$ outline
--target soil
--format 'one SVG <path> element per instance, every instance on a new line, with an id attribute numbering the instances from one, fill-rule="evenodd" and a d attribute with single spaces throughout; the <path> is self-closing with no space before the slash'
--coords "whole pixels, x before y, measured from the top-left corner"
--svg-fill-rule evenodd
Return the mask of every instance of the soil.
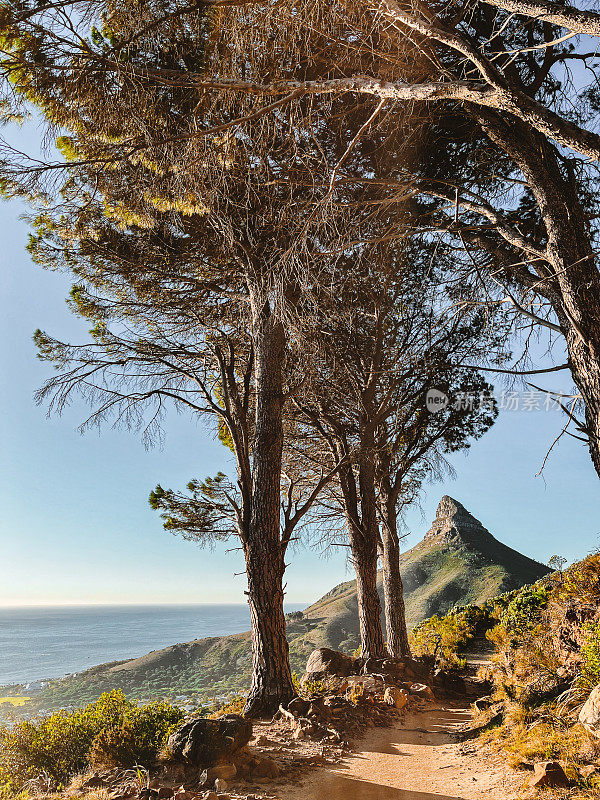
<path id="1" fill-rule="evenodd" d="M 471 719 L 466 706 L 453 707 L 429 705 L 423 709 L 411 711 L 393 727 L 370 729 L 364 737 L 356 743 L 355 752 L 340 763 L 312 771 L 299 781 L 280 786 L 273 792 L 279 800 L 485 800 L 512 800 L 521 796 L 523 776 L 512 772 L 500 757 L 475 743 L 461 741 L 457 730 Z"/>

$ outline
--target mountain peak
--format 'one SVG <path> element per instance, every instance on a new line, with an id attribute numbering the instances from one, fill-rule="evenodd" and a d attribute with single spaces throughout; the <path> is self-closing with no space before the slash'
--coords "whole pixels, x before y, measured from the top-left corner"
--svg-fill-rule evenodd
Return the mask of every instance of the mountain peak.
<path id="1" fill-rule="evenodd" d="M 494 537 L 460 502 L 445 494 L 441 499 L 436 512 L 436 516 L 431 528 L 425 535 L 425 539 L 438 538 L 447 543 L 455 544 L 459 542 L 467 544 L 480 544 L 484 541 L 493 541 Z"/>

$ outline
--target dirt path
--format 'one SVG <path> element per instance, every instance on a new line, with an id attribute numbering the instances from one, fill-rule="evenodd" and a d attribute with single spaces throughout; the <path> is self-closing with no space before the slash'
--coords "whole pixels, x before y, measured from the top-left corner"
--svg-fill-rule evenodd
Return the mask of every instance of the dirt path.
<path id="1" fill-rule="evenodd" d="M 524 778 L 511 772 L 499 757 L 490 752 L 483 752 L 472 742 L 457 742 L 456 728 L 469 720 L 467 708 L 429 707 L 422 710 L 411 712 L 393 728 L 374 728 L 358 743 L 356 751 L 341 764 L 316 770 L 309 774 L 299 785 L 278 787 L 277 797 L 283 800 L 485 800 L 512 800 L 518 797 Z"/>

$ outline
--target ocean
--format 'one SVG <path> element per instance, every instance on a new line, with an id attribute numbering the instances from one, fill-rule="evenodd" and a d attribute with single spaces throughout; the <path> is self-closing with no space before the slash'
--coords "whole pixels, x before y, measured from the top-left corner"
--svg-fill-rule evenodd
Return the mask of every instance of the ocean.
<path id="1" fill-rule="evenodd" d="M 47 678 L 56 678 L 106 662 L 136 657 L 173 644 L 210 636 L 217 636 L 243 632 L 250 628 L 248 605 L 197 605 L 125 606 L 80 606 L 0 608 L 0 684 L 25 683 Z M 304 605 L 290 604 L 285 607 L 287 612 L 303 609 Z"/>

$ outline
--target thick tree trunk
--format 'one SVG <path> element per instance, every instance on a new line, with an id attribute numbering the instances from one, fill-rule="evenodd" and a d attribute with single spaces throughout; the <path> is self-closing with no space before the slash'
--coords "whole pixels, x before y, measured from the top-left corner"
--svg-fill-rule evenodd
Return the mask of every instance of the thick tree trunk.
<path id="1" fill-rule="evenodd" d="M 512 119 L 507 120 L 479 111 L 474 114 L 490 138 L 502 147 L 521 169 L 537 202 L 547 233 L 547 258 L 551 268 L 540 273 L 540 280 L 535 284 L 536 290 L 550 301 L 566 339 L 567 349 L 572 376 L 584 402 L 586 431 L 591 459 L 600 478 L 600 274 L 586 214 L 579 201 L 579 187 L 575 179 L 561 169 L 555 148 L 539 135 Z M 512 273 L 518 280 L 521 274 L 517 271 Z"/>
<path id="2" fill-rule="evenodd" d="M 361 655 L 365 658 L 385 656 L 385 648 L 381 620 L 381 605 L 377 588 L 378 536 L 374 469 L 369 457 L 363 455 L 359 467 L 359 485 L 357 493 L 354 471 L 351 466 L 345 467 L 340 474 L 344 498 L 348 532 L 357 583 L 358 614 L 361 644 Z"/>
<path id="3" fill-rule="evenodd" d="M 386 519 L 382 528 L 382 561 L 386 632 L 387 648 L 390 655 L 396 658 L 410 657 L 411 653 L 408 639 L 402 581 L 399 562 L 400 552 L 395 509 L 386 509 Z"/>
<path id="4" fill-rule="evenodd" d="M 283 582 L 285 549 L 282 544 L 280 532 L 280 489 L 283 441 L 282 413 L 283 395 L 283 374 L 285 354 L 285 336 L 282 324 L 271 316 L 269 306 L 265 305 L 253 311 L 253 336 L 256 361 L 255 372 L 256 394 L 255 426 L 252 453 L 252 497 L 249 527 L 245 549 L 252 636 L 253 669 L 251 687 L 244 711 L 246 716 L 272 715 L 281 703 L 286 703 L 294 696 L 285 626 Z"/>
<path id="5" fill-rule="evenodd" d="M 593 464 L 600 478 L 600 323 L 600 295 L 595 300 L 594 307 L 590 302 L 585 310 L 590 317 L 581 327 L 583 333 L 586 338 L 585 342 L 581 341 L 578 331 L 570 331 L 567 337 L 569 359 L 574 380 L 582 396 L 585 407 L 585 418 L 588 440 L 588 445 Z M 595 314 L 595 330 L 590 331 L 589 327 L 594 325 L 594 318 Z"/>
<path id="6" fill-rule="evenodd" d="M 532 185 L 548 234 L 547 250 L 555 275 L 553 283 L 556 288 L 549 297 L 565 336 L 572 377 L 581 395 L 585 410 L 585 420 L 589 451 L 597 473 L 600 478 L 600 276 L 585 214 L 579 202 L 576 187 L 565 179 L 560 172 L 554 158 L 546 157 L 544 164 L 547 174 L 541 176 L 533 169 L 527 177 Z"/>
<path id="7" fill-rule="evenodd" d="M 363 658 L 379 658 L 385 656 L 385 647 L 381 622 L 381 605 L 377 587 L 377 563 L 378 559 L 377 542 L 366 538 L 361 533 L 350 532 L 351 549 L 357 581 L 358 612 L 361 646 L 361 654 Z"/>

